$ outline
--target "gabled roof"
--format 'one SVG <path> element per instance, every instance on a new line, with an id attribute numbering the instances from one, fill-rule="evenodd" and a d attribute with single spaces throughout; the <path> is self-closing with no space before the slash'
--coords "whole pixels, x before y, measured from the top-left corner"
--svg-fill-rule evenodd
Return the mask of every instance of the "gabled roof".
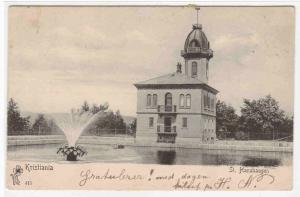
<path id="1" fill-rule="evenodd" d="M 166 87 L 183 87 L 187 88 L 198 87 L 209 90 L 215 93 L 219 92 L 218 91 L 201 81 L 195 78 L 190 77 L 187 75 L 180 73 L 177 72 L 173 73 L 161 76 L 144 81 L 133 84 L 138 88 L 150 88 L 157 87 L 161 88 Z"/>
<path id="2" fill-rule="evenodd" d="M 135 85 L 141 85 L 146 84 L 151 85 L 149 84 L 153 85 L 157 84 L 161 85 L 166 84 L 202 84 L 203 82 L 197 79 L 193 78 L 190 77 L 184 74 L 180 73 L 172 73 L 170 74 L 169 74 L 157 77 L 144 81 L 136 83 Z"/>

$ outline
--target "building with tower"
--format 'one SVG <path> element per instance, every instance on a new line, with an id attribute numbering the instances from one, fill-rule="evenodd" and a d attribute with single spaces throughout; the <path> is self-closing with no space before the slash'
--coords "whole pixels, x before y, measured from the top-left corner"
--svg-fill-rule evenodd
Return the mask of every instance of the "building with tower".
<path id="1" fill-rule="evenodd" d="M 136 140 L 141 142 L 146 141 L 154 144 L 159 143 L 213 143 L 216 138 L 216 95 L 219 91 L 208 85 L 209 77 L 209 61 L 213 56 L 213 52 L 210 48 L 210 44 L 205 34 L 202 29 L 202 25 L 197 23 L 193 27 L 192 31 L 188 35 L 184 44 L 184 48 L 181 52 L 181 55 L 184 59 L 184 67 L 178 62 L 176 72 L 161 76 L 134 84 L 137 89 L 137 117 Z"/>

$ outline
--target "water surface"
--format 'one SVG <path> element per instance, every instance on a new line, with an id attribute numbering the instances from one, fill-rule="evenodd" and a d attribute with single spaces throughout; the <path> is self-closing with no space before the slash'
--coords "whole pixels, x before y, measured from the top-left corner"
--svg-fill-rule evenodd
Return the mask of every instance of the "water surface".
<path id="1" fill-rule="evenodd" d="M 73 163 L 92 162 L 121 163 L 153 164 L 180 165 L 231 165 L 254 166 L 281 166 L 285 165 L 289 166 L 292 165 L 292 153 L 280 152 L 268 152 L 246 151 L 216 150 L 191 149 L 177 148 L 140 147 L 127 146 L 123 149 L 115 149 L 110 145 L 88 145 L 84 144 L 83 147 L 87 150 L 88 154 L 84 156 L 81 160 Z M 57 150 L 60 146 L 60 144 L 47 144 L 43 145 L 8 146 L 7 150 L 8 154 L 7 156 L 8 160 L 42 161 L 43 162 L 66 162 L 64 157 L 56 154 Z"/>

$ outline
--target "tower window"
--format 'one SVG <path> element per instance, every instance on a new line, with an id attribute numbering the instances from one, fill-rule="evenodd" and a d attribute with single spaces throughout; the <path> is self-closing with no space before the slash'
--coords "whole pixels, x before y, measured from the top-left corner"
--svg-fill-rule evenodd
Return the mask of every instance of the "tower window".
<path id="1" fill-rule="evenodd" d="M 147 106 L 151 106 L 151 95 L 149 93 L 147 96 Z"/>
<path id="2" fill-rule="evenodd" d="M 192 95 L 188 94 L 186 96 L 186 107 L 189 108 L 191 107 L 191 96 Z"/>
<path id="3" fill-rule="evenodd" d="M 192 77 L 196 77 L 197 75 L 197 62 L 192 62 Z"/>
<path id="4" fill-rule="evenodd" d="M 153 94 L 153 105 L 154 107 L 157 106 L 157 94 Z"/>
<path id="5" fill-rule="evenodd" d="M 184 95 L 182 94 L 180 94 L 180 107 L 184 107 Z"/>
<path id="6" fill-rule="evenodd" d="M 191 41 L 189 45 L 189 47 L 200 47 L 200 46 L 199 42 L 195 39 Z"/>

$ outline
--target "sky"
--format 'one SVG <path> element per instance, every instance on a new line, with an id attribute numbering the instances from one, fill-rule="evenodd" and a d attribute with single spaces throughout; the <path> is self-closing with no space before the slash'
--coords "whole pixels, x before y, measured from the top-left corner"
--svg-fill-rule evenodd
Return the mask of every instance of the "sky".
<path id="1" fill-rule="evenodd" d="M 180 52 L 183 48 L 186 37 L 196 22 L 196 11 L 191 7 L 10 7 L 8 22 L 8 97 L 15 99 L 22 111 L 45 113 L 69 112 L 71 108 L 80 107 L 84 100 L 98 104 L 108 102 L 112 110 L 120 110 L 121 114 L 134 116 L 136 112 L 137 90 L 132 84 L 165 74 L 175 72 L 177 62 L 184 64 L 184 59 L 180 56 Z M 214 56 L 210 61 L 209 85 L 220 91 L 216 97 L 234 107 L 239 114 L 244 98 L 255 99 L 271 94 L 279 103 L 280 107 L 289 114 L 293 114 L 294 92 L 294 8 L 290 7 L 201 7 L 199 14 L 199 20 L 214 52 Z"/>

